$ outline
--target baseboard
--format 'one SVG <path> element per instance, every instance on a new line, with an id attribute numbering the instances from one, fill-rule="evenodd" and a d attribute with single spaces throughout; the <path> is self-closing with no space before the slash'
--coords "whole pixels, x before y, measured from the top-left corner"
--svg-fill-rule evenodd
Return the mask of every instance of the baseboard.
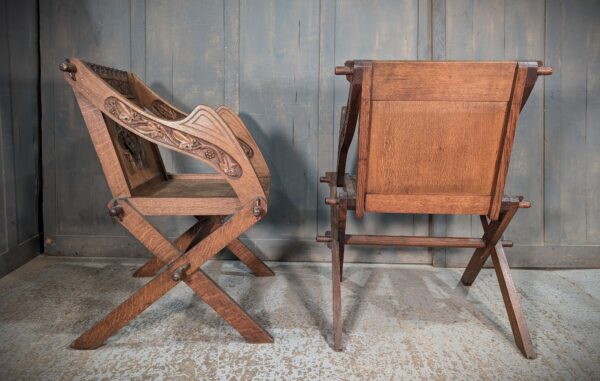
<path id="1" fill-rule="evenodd" d="M 41 253 L 41 245 L 42 235 L 40 234 L 29 239 L 15 247 L 5 252 L 0 254 L 0 278 L 16 269 L 35 257 Z"/>
<path id="2" fill-rule="evenodd" d="M 511 267 L 522 268 L 600 268 L 600 246 L 538 246 L 516 245 L 514 247 L 505 249 Z M 49 255 L 77 256 L 82 257 L 150 257 L 150 253 L 133 238 L 124 236 L 112 237 L 86 236 L 57 236 L 53 242 L 45 247 L 45 253 Z M 330 261 L 330 252 L 326 245 L 309 240 L 257 239 L 243 239 L 249 247 L 258 253 L 263 259 L 277 261 L 305 261 L 326 262 Z M 346 246 L 345 262 L 384 263 L 433 264 L 432 250 L 418 248 L 360 247 L 350 247 Z M 444 264 L 448 267 L 465 267 L 472 254 L 473 249 L 447 249 Z M 217 258 L 231 258 L 225 251 Z"/>

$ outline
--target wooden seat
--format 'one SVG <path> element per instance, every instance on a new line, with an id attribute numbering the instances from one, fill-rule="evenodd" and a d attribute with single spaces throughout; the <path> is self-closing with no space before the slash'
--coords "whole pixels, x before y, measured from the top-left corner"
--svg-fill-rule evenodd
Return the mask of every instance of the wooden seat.
<path id="1" fill-rule="evenodd" d="M 342 110 L 336 172 L 327 172 L 320 180 L 330 185 L 330 197 L 325 200 L 331 210 L 331 231 L 317 237 L 317 241 L 327 243 L 332 249 L 334 349 L 342 350 L 341 283 L 345 245 L 381 245 L 443 247 L 470 247 L 476 250 L 461 279 L 463 284 L 470 286 L 491 254 L 516 343 L 528 359 L 536 356 L 510 274 L 503 247 L 513 244 L 500 238 L 518 209 L 531 207 L 522 197 L 505 197 L 504 188 L 519 115 L 539 75 L 550 75 L 552 70 L 539 62 L 381 61 L 348 61 L 345 66 L 336 68 L 336 74 L 345 75 L 350 84 L 347 104 Z M 414 237 L 346 234 L 347 210 L 353 210 L 359 220 L 366 213 L 478 214 L 485 232 L 482 238 L 462 237 Z M 345 174 L 346 159 L 358 122 L 358 162 L 356 175 Z"/>
<path id="2" fill-rule="evenodd" d="M 129 200 L 139 211 L 146 215 L 226 215 L 233 214 L 242 206 L 234 190 L 228 182 L 217 175 L 207 174 L 181 174 L 179 175 L 169 175 L 168 180 L 156 181 L 139 188 L 132 192 L 132 196 Z M 263 177 L 259 180 L 268 198 L 270 177 Z"/>
<path id="3" fill-rule="evenodd" d="M 72 58 L 59 65 L 67 82 L 72 87 L 113 197 L 108 203 L 109 215 L 114 218 L 156 257 L 134 272 L 135 277 L 154 277 L 149 282 L 71 344 L 75 349 L 94 349 L 179 283 L 184 282 L 249 342 L 268 343 L 273 341 L 271 336 L 213 281 L 200 269 L 203 264 L 226 247 L 258 276 L 272 276 L 272 272 L 238 237 L 264 217 L 268 209 L 269 169 L 259 148 L 241 120 L 235 113 L 223 106 L 214 110 L 201 104 L 188 114 L 172 106 L 149 88 L 134 74 Z M 187 155 L 213 168 L 214 174 L 167 174 L 158 146 Z M 172 243 L 146 219 L 152 215 L 185 215 L 195 217 L 196 222 Z"/>

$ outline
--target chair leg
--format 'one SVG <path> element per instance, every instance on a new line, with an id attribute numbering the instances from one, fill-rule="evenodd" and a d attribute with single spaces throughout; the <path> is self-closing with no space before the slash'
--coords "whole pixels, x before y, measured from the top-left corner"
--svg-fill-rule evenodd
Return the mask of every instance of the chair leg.
<path id="1" fill-rule="evenodd" d="M 243 336 L 248 342 L 255 343 L 273 343 L 273 338 L 258 324 L 227 294 L 200 269 L 185 279 L 186 282 L 199 297 L 212 308 L 225 320 Z"/>
<path id="2" fill-rule="evenodd" d="M 333 326 L 334 346 L 334 350 L 339 351 L 343 351 L 343 346 L 342 342 L 343 334 L 342 306 L 341 299 L 341 269 L 342 267 L 340 261 L 340 243 L 335 239 L 331 241 L 332 264 L 332 272 L 333 296 L 332 300 L 333 306 Z"/>
<path id="3" fill-rule="evenodd" d="M 103 345 L 106 340 L 117 332 L 142 312 L 175 286 L 178 282 L 173 281 L 171 277 L 175 269 L 172 271 L 166 271 L 150 281 L 111 312 L 103 319 L 88 330 L 72 343 L 71 347 L 75 349 L 95 349 Z"/>
<path id="4" fill-rule="evenodd" d="M 129 322 L 176 285 L 181 280 L 185 281 L 200 298 L 204 300 L 240 332 L 248 341 L 265 343 L 272 342 L 272 338 L 255 322 L 222 290 L 200 270 L 201 266 L 260 219 L 253 214 L 254 203 L 246 205 L 227 222 L 215 230 L 208 229 L 203 239 L 185 253 L 181 252 L 126 201 L 120 201 L 119 206 L 121 211 L 118 217 L 121 224 L 163 263 L 169 263 L 165 271 L 159 274 L 71 344 L 74 349 L 95 349 L 102 345 L 104 341 L 122 328 Z M 204 234 L 200 230 L 199 235 Z"/>
<path id="5" fill-rule="evenodd" d="M 516 213 L 519 207 L 519 202 L 510 202 L 508 203 L 503 203 L 503 209 L 498 220 L 488 223 L 486 216 L 480 216 L 484 232 L 483 240 L 487 243 L 485 247 L 476 249 L 467 266 L 460 281 L 466 286 L 471 286 L 486 262 L 492 250 L 496 244 L 501 238 L 508 225 Z"/>
<path id="6" fill-rule="evenodd" d="M 344 246 L 343 244 L 339 244 L 338 252 L 339 262 L 340 282 L 344 281 L 343 280 L 343 275 L 344 255 Z"/>
<path id="7" fill-rule="evenodd" d="M 343 279 L 344 252 L 345 237 L 346 229 L 347 207 L 348 202 L 346 193 L 342 191 L 339 198 L 339 205 L 337 209 L 337 239 L 339 243 L 338 255 L 339 259 L 340 275 L 340 283 Z"/>
<path id="8" fill-rule="evenodd" d="M 159 270 L 163 268 L 165 264 L 157 258 L 152 258 L 134 272 L 132 276 L 137 278 L 152 277 L 157 274 Z"/>
<path id="9" fill-rule="evenodd" d="M 259 258 L 238 238 L 231 242 L 227 247 L 238 259 L 242 262 L 258 277 L 275 276 L 274 272 Z"/>
<path id="10" fill-rule="evenodd" d="M 529 332 L 527 325 L 519 300 L 516 288 L 513 281 L 503 247 L 501 243 L 497 243 L 491 254 L 495 270 L 510 323 L 516 344 L 527 359 L 533 359 L 537 357 Z"/>
<path id="11" fill-rule="evenodd" d="M 274 276 L 276 274 L 259 258 L 240 240 L 236 239 L 226 247 L 258 277 Z M 153 258 L 147 262 L 132 275 L 135 277 L 150 277 L 155 276 L 157 272 L 165 266 L 165 263 L 157 258 Z"/>
<path id="12" fill-rule="evenodd" d="M 174 244 L 180 251 L 185 252 L 194 239 L 201 230 L 205 223 L 205 220 L 200 220 L 182 234 L 175 240 Z M 155 257 L 146 262 L 146 263 L 134 272 L 133 277 L 152 277 L 156 275 L 160 269 L 162 269 L 166 264 L 158 258 Z"/>
<path id="13" fill-rule="evenodd" d="M 343 322 L 342 315 L 341 288 L 343 264 L 344 245 L 346 218 L 346 203 L 342 193 L 338 205 L 331 205 L 331 225 L 332 239 L 331 243 L 332 263 L 332 281 L 333 297 L 332 296 L 333 309 L 334 350 L 339 351 L 343 351 Z"/>
<path id="14" fill-rule="evenodd" d="M 491 254 L 494 267 L 498 280 L 511 327 L 516 344 L 526 358 L 531 359 L 536 358 L 536 353 L 531 340 L 524 315 L 521 307 L 502 244 L 500 239 L 508 224 L 518 209 L 520 202 L 509 202 L 504 205 L 504 209 L 498 221 L 489 222 L 485 216 L 481 216 L 481 221 L 485 232 L 484 237 L 487 243 L 486 247 L 481 249 L 477 249 L 470 261 L 461 280 L 463 284 L 470 286 L 473 282 L 483 266 L 489 255 Z"/>

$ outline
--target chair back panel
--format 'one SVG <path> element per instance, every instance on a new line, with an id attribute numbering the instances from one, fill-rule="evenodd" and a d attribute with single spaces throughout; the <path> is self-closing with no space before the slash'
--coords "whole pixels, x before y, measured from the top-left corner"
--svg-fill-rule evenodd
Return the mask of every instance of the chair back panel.
<path id="1" fill-rule="evenodd" d="M 432 101 L 474 101 L 481 102 L 488 101 L 492 102 L 496 101 L 505 102 L 510 99 L 512 87 L 516 69 L 516 62 L 446 62 L 442 61 L 432 62 L 375 62 L 373 64 L 372 91 L 372 100 L 382 100 L 409 101 L 413 100 Z"/>
<path id="2" fill-rule="evenodd" d="M 373 101 L 368 164 L 367 194 L 420 194 L 424 195 L 439 194 L 491 195 L 494 183 L 495 169 L 501 142 L 507 106 L 507 102 L 469 102 L 453 101 L 447 102 L 415 101 Z"/>
<path id="3" fill-rule="evenodd" d="M 413 213 L 420 208 L 425 213 L 453 214 L 463 212 L 467 214 L 488 214 L 494 194 L 502 148 L 506 138 L 508 116 L 517 66 L 517 62 L 374 62 L 372 66 L 370 109 L 367 150 L 361 151 L 366 157 L 365 211 L 399 213 Z M 455 204 L 463 200 L 475 200 L 462 209 Z"/>
<path id="4" fill-rule="evenodd" d="M 139 137 L 123 127 L 107 116 L 103 115 L 108 130 L 121 167 L 131 191 L 143 185 L 152 180 L 166 180 L 166 172 L 157 145 Z M 109 85 L 139 107 L 141 103 L 135 89 L 135 85 L 131 73 L 87 62 L 85 64 Z"/>

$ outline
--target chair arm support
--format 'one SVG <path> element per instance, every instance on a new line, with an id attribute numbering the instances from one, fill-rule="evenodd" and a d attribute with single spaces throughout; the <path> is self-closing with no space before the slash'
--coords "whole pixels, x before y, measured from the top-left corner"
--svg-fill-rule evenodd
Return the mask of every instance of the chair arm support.
<path id="1" fill-rule="evenodd" d="M 257 197 L 266 197 L 257 175 L 236 137 L 222 118 L 213 110 L 206 106 L 199 105 L 186 117 L 180 120 L 165 120 L 149 113 L 127 99 L 103 80 L 78 59 L 73 57 L 69 62 L 76 66 L 76 76 L 72 77 L 70 72 L 65 72 L 65 77 L 75 92 L 79 93 L 104 114 L 128 130 L 144 139 L 195 158 L 214 168 L 229 182 L 243 204 Z"/>

